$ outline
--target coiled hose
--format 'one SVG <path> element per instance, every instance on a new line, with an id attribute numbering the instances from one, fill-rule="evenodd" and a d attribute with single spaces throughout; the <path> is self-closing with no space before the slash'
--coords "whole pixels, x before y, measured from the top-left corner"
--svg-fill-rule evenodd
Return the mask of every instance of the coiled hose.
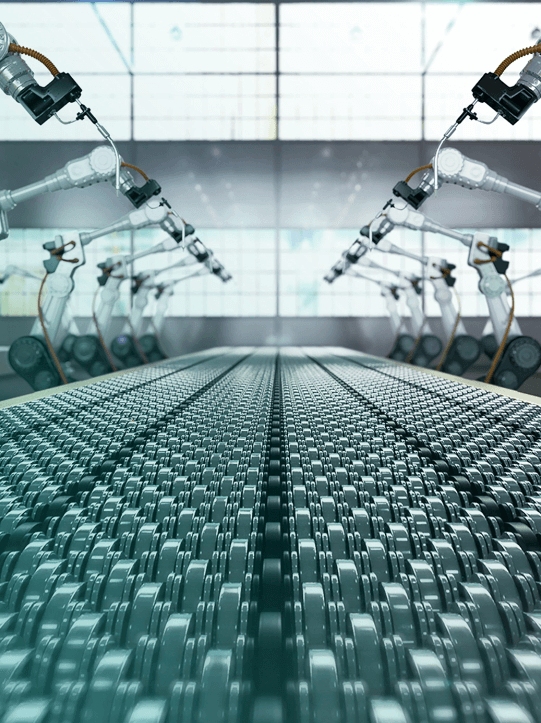
<path id="1" fill-rule="evenodd" d="M 495 71 L 495 75 L 501 76 L 508 66 L 518 59 L 527 55 L 531 54 L 535 54 L 541 50 L 541 46 L 536 44 L 536 45 L 525 48 L 515 52 L 510 55 L 499 65 Z"/>
<path id="2" fill-rule="evenodd" d="M 47 57 L 35 50 L 18 45 L 14 43 L 10 43 L 9 48 L 8 47 L 9 52 L 27 55 L 41 62 L 50 71 L 53 76 L 57 76 L 59 73 L 59 71 L 53 63 Z"/>
<path id="3" fill-rule="evenodd" d="M 433 167 L 432 163 L 428 163 L 430 164 L 427 164 L 417 168 L 410 173 L 405 179 L 405 183 L 408 183 L 414 175 L 415 175 L 419 172 L 433 168 Z"/>

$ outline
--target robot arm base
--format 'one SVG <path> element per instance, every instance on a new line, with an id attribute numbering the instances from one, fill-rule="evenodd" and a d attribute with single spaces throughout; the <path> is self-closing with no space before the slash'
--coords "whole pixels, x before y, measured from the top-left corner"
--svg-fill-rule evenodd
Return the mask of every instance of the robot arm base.
<path id="1" fill-rule="evenodd" d="M 506 85 L 495 73 L 485 73 L 472 89 L 472 93 L 476 99 L 488 105 L 512 125 L 516 124 L 529 108 L 538 99 L 536 95 L 531 89 L 520 83 L 510 86 Z"/>
<path id="2" fill-rule="evenodd" d="M 36 336 L 23 336 L 14 341 L 9 348 L 8 359 L 11 366 L 17 374 L 27 381 L 34 391 L 38 391 L 62 385 L 61 380 L 50 353 L 46 345 L 42 339 Z"/>
<path id="3" fill-rule="evenodd" d="M 160 361 L 167 358 L 167 357 L 161 349 L 157 338 L 155 334 L 143 334 L 139 339 L 139 344 L 148 360 L 150 363 Z"/>
<path id="4" fill-rule="evenodd" d="M 475 363 L 481 354 L 482 350 L 481 343 L 473 337 L 464 333 L 463 335 L 457 335 L 453 341 L 446 356 L 442 369 L 444 372 L 458 376 L 462 376 L 471 365 Z"/>
<path id="5" fill-rule="evenodd" d="M 92 376 L 100 376 L 114 371 L 111 366 L 99 341 L 97 336 L 90 334 L 86 334 L 75 338 L 71 351 L 71 358 L 75 361 Z"/>
<path id="6" fill-rule="evenodd" d="M 416 210 L 420 207 L 429 196 L 430 194 L 420 188 L 414 189 L 404 181 L 400 181 L 393 187 L 393 194 L 398 197 L 402 198 L 409 205 Z"/>
<path id="7" fill-rule="evenodd" d="M 17 100 L 27 111 L 39 125 L 43 125 L 51 117 L 69 103 L 73 102 L 81 96 L 82 90 L 68 73 L 60 73 L 47 85 L 42 87 L 37 84 L 28 86 L 18 95 Z"/>
<path id="8" fill-rule="evenodd" d="M 427 367 L 435 359 L 439 356 L 443 349 L 443 345 L 441 340 L 433 334 L 429 333 L 422 335 L 416 350 L 411 360 L 411 363 L 418 366 Z"/>
<path id="9" fill-rule="evenodd" d="M 481 338 L 480 342 L 483 353 L 490 359 L 492 359 L 496 353 L 498 348 L 498 343 L 496 337 L 494 333 L 489 333 L 491 334 L 486 334 Z"/>
<path id="10" fill-rule="evenodd" d="M 398 361 L 405 361 L 408 355 L 413 348 L 415 341 L 414 336 L 404 333 L 399 335 L 393 347 L 388 356 L 388 358 Z"/>
<path id="11" fill-rule="evenodd" d="M 132 336 L 127 334 L 121 334 L 113 339 L 110 348 L 112 352 L 117 358 L 121 360 L 124 367 L 129 368 L 143 365 L 145 362 L 141 356 Z"/>
<path id="12" fill-rule="evenodd" d="M 499 361 L 491 381 L 492 384 L 506 388 L 517 389 L 531 376 L 535 373 L 541 363 L 541 346 L 535 339 L 525 336 L 516 336 L 506 343 L 506 347 Z M 484 382 L 484 377 L 479 380 Z"/>

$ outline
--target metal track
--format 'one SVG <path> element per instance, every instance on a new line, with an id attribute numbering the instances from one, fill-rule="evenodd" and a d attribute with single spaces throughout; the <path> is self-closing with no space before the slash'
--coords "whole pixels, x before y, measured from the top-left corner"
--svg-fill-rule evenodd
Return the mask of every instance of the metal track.
<path id="1" fill-rule="evenodd" d="M 122 373 L 0 409 L 0 722 L 11 723 L 535 723 L 541 720 L 541 408 L 535 404 L 455 379 L 340 349 L 229 349 L 195 354 Z"/>

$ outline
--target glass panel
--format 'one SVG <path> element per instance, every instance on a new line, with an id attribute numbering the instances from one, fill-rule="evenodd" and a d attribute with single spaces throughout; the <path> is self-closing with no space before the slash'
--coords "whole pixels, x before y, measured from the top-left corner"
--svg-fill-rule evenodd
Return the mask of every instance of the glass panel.
<path id="1" fill-rule="evenodd" d="M 533 10 L 531 2 L 513 3 L 490 3 L 484 2 L 456 3 L 426 2 L 425 19 L 426 52 L 427 61 L 433 56 L 429 71 L 436 72 L 474 73 L 479 78 L 481 74 L 494 70 L 511 53 L 535 43 L 538 37 L 532 32 L 539 28 L 538 14 Z M 516 60 L 517 71 L 526 63 L 525 59 Z M 508 83 L 507 70 L 503 79 Z"/>
<path id="2" fill-rule="evenodd" d="M 386 308 L 377 286 L 372 282 L 346 275 L 329 284 L 322 279 L 342 253 L 357 237 L 358 231 L 354 229 L 322 230 L 291 229 L 282 231 L 280 245 L 280 315 L 285 316 L 387 316 Z M 412 231 L 396 229 L 395 242 L 415 253 L 420 253 L 420 236 Z M 389 267 L 399 271 L 418 271 L 419 263 L 403 257 L 395 256 L 389 262 Z M 384 272 L 368 270 L 368 275 L 391 282 L 397 278 Z M 387 266 L 387 259 L 381 254 L 374 254 L 374 260 Z"/>
<path id="3" fill-rule="evenodd" d="M 411 2 L 402 4 L 372 3 L 338 3 L 305 3 L 280 6 L 280 67 L 282 72 L 316 73 L 320 72 L 339 73 L 383 73 L 387 72 L 418 73 L 421 69 L 421 3 Z"/>
<path id="4" fill-rule="evenodd" d="M 167 314 L 174 316 L 274 316 L 276 311 L 276 271 L 274 246 L 275 232 L 267 229 L 243 230 L 198 229 L 197 235 L 215 255 L 233 277 L 231 281 L 224 283 L 216 276 L 206 275 L 181 282 L 175 288 L 175 294 L 171 299 Z M 181 258 L 182 252 L 175 251 L 165 254 L 152 255 L 135 263 L 135 271 L 164 268 Z M 164 234 L 161 230 L 147 229 L 135 233 L 135 248 L 140 251 L 162 241 Z M 166 281 L 184 275 L 174 270 L 169 270 L 160 275 L 158 279 Z"/>
<path id="5" fill-rule="evenodd" d="M 172 73 L 262 73 L 273 73 L 275 69 L 275 51 L 274 4 L 228 4 L 204 3 L 136 3 L 134 7 L 135 15 L 135 70 L 139 73 L 162 73 L 165 67 Z"/>
<path id="6" fill-rule="evenodd" d="M 300 76 L 282 76 L 280 83 L 281 92 L 280 111 L 280 138 L 287 140 L 306 140 L 310 139 L 325 140 L 416 140 L 421 138 L 421 77 L 407 76 L 394 77 L 388 76 L 328 76 L 304 75 Z"/>
<path id="7" fill-rule="evenodd" d="M 97 239 L 85 247 L 86 264 L 76 270 L 74 277 L 76 288 L 70 299 L 70 309 L 75 316 L 90 317 L 95 289 L 98 287 L 97 278 L 99 274 L 97 264 L 112 254 L 130 252 L 130 233 L 124 232 L 111 235 L 102 239 Z M 9 243 L 3 242 L 0 249 L 1 271 L 7 266 L 12 264 L 34 273 L 42 278 L 45 272 L 42 262 L 49 256 L 42 248 L 42 244 L 54 239 L 56 235 L 64 233 L 67 229 L 11 229 Z M 36 280 L 13 277 L 0 287 L 0 315 L 5 316 L 37 316 L 37 301 L 40 282 Z M 125 284 L 115 314 L 124 315 L 129 308 L 129 284 Z"/>
<path id="8" fill-rule="evenodd" d="M 272 76 L 245 75 L 239 76 L 177 76 L 156 75 L 135 77 L 135 140 L 269 140 L 275 138 L 276 129 L 274 92 L 275 82 Z"/>
<path id="9" fill-rule="evenodd" d="M 91 2 L 38 3 L 26 2 L 2 2 L 2 23 L 19 44 L 42 53 L 54 63 L 59 70 L 71 74 L 77 82 L 79 73 L 105 73 L 124 72 L 126 67 L 107 33 L 112 36 L 125 58 L 129 60 L 130 36 L 130 2 Z M 39 61 L 24 56 L 33 71 L 44 68 Z"/>

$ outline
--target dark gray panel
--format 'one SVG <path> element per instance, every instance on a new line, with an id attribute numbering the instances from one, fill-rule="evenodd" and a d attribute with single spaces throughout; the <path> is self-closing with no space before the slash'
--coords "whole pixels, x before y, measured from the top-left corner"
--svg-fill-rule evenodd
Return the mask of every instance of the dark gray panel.
<path id="1" fill-rule="evenodd" d="M 153 173 L 162 186 L 166 196 L 186 217 L 195 227 L 230 228 L 254 227 L 259 228 L 273 228 L 275 223 L 274 178 L 274 144 L 267 142 L 137 142 L 137 159 L 143 169 Z"/>
<path id="2" fill-rule="evenodd" d="M 368 222 L 390 197 L 393 185 L 421 162 L 421 143 L 406 142 L 289 142 L 281 144 L 281 176 L 280 219 L 282 228 L 358 228 Z"/>

